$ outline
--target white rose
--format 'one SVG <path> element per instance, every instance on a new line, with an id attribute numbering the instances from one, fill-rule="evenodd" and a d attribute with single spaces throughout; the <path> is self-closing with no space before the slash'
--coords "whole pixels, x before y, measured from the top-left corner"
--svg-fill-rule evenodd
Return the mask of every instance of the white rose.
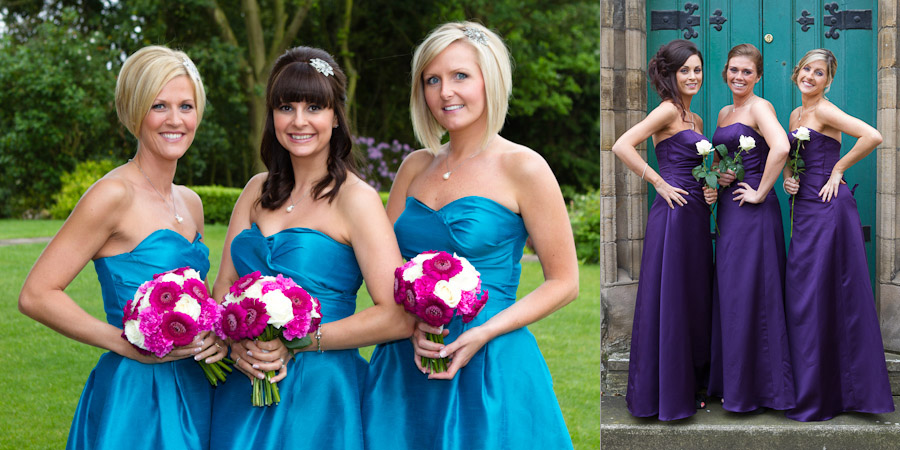
<path id="1" fill-rule="evenodd" d="M 277 328 L 281 328 L 293 318 L 293 306 L 291 300 L 286 297 L 283 293 L 277 290 L 267 292 L 260 300 L 266 305 L 266 313 L 271 317 L 267 322 Z"/>
<path id="2" fill-rule="evenodd" d="M 421 266 L 424 262 L 433 258 L 438 254 L 436 253 L 421 253 L 410 260 L 413 262 L 417 265 Z"/>
<path id="3" fill-rule="evenodd" d="M 183 286 L 185 278 L 179 275 L 172 273 L 167 273 L 161 277 L 156 280 L 162 282 L 176 282 L 179 286 Z"/>
<path id="4" fill-rule="evenodd" d="M 137 304 L 137 309 L 139 312 L 144 310 L 150 306 L 150 295 L 155 288 L 151 287 L 146 292 Z"/>
<path id="5" fill-rule="evenodd" d="M 756 147 L 755 139 L 753 137 L 741 135 L 739 138 L 739 148 L 744 151 L 748 151 Z"/>
<path id="6" fill-rule="evenodd" d="M 695 144 L 696 146 L 698 155 L 705 157 L 713 150 L 712 144 L 706 139 L 700 141 Z"/>
<path id="7" fill-rule="evenodd" d="M 175 305 L 174 310 L 175 312 L 179 312 L 187 315 L 196 321 L 199 317 L 202 309 L 196 299 L 186 294 L 181 294 Z"/>
<path id="8" fill-rule="evenodd" d="M 143 334 L 139 330 L 139 320 L 130 320 L 125 323 L 124 330 L 127 340 L 131 343 L 145 350 L 146 350 L 144 342 L 145 339 Z"/>
<path id="9" fill-rule="evenodd" d="M 183 275 L 185 280 L 190 279 L 197 279 L 202 281 L 202 280 L 199 273 L 195 270 L 189 268 L 184 271 L 184 275 Z"/>
<path id="10" fill-rule="evenodd" d="M 447 280 L 440 280 L 435 284 L 434 291 L 434 295 L 441 299 L 448 307 L 455 308 L 461 300 L 461 293 L 458 289 L 454 289 Z"/>
<path id="11" fill-rule="evenodd" d="M 262 294 L 262 281 L 256 281 L 244 291 L 240 299 L 241 300 L 248 297 L 255 298 L 261 298 Z"/>
<path id="12" fill-rule="evenodd" d="M 314 319 L 319 318 L 319 320 L 322 316 L 317 310 L 319 304 L 317 300 L 315 298 L 311 298 L 312 302 L 313 305 L 311 311 L 310 317 Z"/>
<path id="13" fill-rule="evenodd" d="M 796 131 L 795 130 L 794 135 L 797 140 L 804 141 L 808 141 L 810 138 L 810 132 L 808 128 L 804 127 L 798 127 Z"/>
<path id="14" fill-rule="evenodd" d="M 403 277 L 404 281 L 411 282 L 415 281 L 423 276 L 423 265 L 420 263 L 418 263 L 409 267 L 403 271 Z"/>

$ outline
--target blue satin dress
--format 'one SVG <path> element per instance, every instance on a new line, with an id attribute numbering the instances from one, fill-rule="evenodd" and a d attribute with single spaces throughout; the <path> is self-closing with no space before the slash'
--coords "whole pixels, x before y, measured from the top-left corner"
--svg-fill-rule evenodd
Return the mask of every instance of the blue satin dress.
<path id="1" fill-rule="evenodd" d="M 524 327 L 493 339 L 480 349 L 452 380 L 430 380 L 416 368 L 412 344 L 406 339 L 377 346 L 371 358 L 366 393 L 363 402 L 363 417 L 367 450 L 401 450 L 533 448 L 552 449 L 573 448 L 554 390 L 552 379 L 534 336 Z M 445 327 L 450 331 L 444 342 L 451 343 L 466 330 L 480 325 L 515 302 L 521 268 L 520 261 L 527 234 L 522 218 L 497 202 L 483 197 L 470 196 L 458 199 L 436 211 L 412 197 L 407 198 L 405 209 L 394 225 L 402 255 L 410 259 L 422 251 L 443 250 L 467 258 L 482 275 L 482 288 L 489 291 L 489 300 L 478 316 L 467 325 L 457 316 Z"/>
<path id="2" fill-rule="evenodd" d="M 191 358 L 157 364 L 145 364 L 108 351 L 102 355 L 87 381 L 75 413 L 67 444 L 67 449 L 203 449 L 208 448 L 213 390 L 198 363 Z M 150 234 L 130 252 L 97 259 L 93 262 L 100 284 L 108 323 L 121 328 L 124 306 L 143 282 L 151 280 L 154 274 L 186 266 L 198 271 L 204 280 L 209 269 L 209 250 L 200 240 L 199 233 L 192 243 L 173 230 L 161 229 Z"/>
<path id="3" fill-rule="evenodd" d="M 211 445 L 213 449 L 279 448 L 302 449 L 359 449 L 363 447 L 360 405 L 367 364 L 356 349 L 298 353 L 293 361 L 289 361 L 287 377 L 278 382 L 281 403 L 265 407 L 252 407 L 251 402 L 251 382 L 243 373 L 236 371 L 215 391 Z M 338 242 L 322 232 L 306 228 L 289 228 L 267 237 L 254 224 L 234 238 L 231 245 L 232 260 L 239 277 L 255 271 L 270 276 L 281 274 L 290 277 L 320 301 L 323 324 L 350 316 L 355 312 L 357 292 L 363 280 L 352 247 Z"/>

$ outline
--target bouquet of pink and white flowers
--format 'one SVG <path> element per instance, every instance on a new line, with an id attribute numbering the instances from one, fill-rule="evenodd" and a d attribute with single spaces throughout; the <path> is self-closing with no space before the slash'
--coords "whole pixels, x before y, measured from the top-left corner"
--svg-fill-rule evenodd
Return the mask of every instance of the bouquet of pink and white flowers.
<path id="1" fill-rule="evenodd" d="M 152 279 L 142 284 L 136 292 L 133 299 L 128 301 L 124 307 L 123 328 L 123 337 L 144 354 L 153 354 L 161 358 L 168 354 L 175 346 L 189 345 L 200 332 L 215 330 L 220 319 L 220 309 L 216 301 L 210 297 L 206 286 L 198 272 L 188 267 L 183 267 L 174 270 L 154 275 Z M 215 387 L 219 381 L 225 382 L 226 372 L 233 370 L 223 360 L 210 364 L 200 361 L 199 363 L 210 383 Z"/>
<path id="2" fill-rule="evenodd" d="M 237 341 L 245 339 L 256 339 L 267 341 L 280 338 L 290 350 L 308 346 L 321 321 L 321 311 L 319 302 L 289 277 L 277 276 L 262 276 L 260 271 L 256 271 L 238 279 L 225 296 L 222 306 L 222 319 L 217 330 L 220 336 Z M 267 371 L 265 380 L 253 378 L 252 406 L 267 406 L 281 402 L 277 385 L 269 380 L 275 376 L 275 371 Z"/>
<path id="3" fill-rule="evenodd" d="M 441 251 L 427 251 L 420 254 L 395 270 L 394 294 L 396 302 L 402 304 L 407 311 L 417 316 L 430 325 L 440 327 L 449 323 L 455 314 L 461 316 L 464 323 L 470 322 L 481 310 L 489 298 L 486 289 L 482 295 L 480 273 L 464 258 Z M 446 371 L 448 362 L 446 358 L 434 359 L 422 357 L 422 365 L 434 372 Z M 427 333 L 430 341 L 443 344 L 443 335 Z"/>

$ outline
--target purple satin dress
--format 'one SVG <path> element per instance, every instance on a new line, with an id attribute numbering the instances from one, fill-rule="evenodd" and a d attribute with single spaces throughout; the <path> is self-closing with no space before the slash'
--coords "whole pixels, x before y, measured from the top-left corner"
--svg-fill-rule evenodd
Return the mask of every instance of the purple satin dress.
<path id="1" fill-rule="evenodd" d="M 702 162 L 694 145 L 705 137 L 692 130 L 684 130 L 656 144 L 655 148 L 661 176 L 671 185 L 688 191 L 687 204 L 671 209 L 660 196 L 655 199 L 648 216 L 634 316 L 626 402 L 631 415 L 642 417 L 658 416 L 659 420 L 677 420 L 695 414 L 695 394 L 705 386 L 708 377 L 713 263 L 709 208 L 704 200 L 700 182 L 691 177 L 691 170 Z"/>
<path id="2" fill-rule="evenodd" d="M 796 407 L 786 413 L 786 417 L 800 421 L 816 421 L 827 420 L 842 412 L 853 411 L 872 413 L 886 413 L 894 410 L 880 331 L 865 253 L 863 234 L 855 199 L 847 185 L 841 184 L 837 196 L 825 203 L 817 194 L 829 177 L 833 167 L 840 157 L 840 142 L 810 129 L 810 139 L 799 152 L 806 165 L 806 171 L 799 176 L 800 188 L 794 204 L 793 231 L 787 262 L 785 295 L 787 328 L 795 379 Z M 795 148 L 795 138 L 791 135 L 791 149 Z"/>
<path id="3" fill-rule="evenodd" d="M 785 246 L 780 207 L 774 189 L 769 191 L 765 200 L 761 204 L 741 203 L 732 199 L 740 181 L 736 180 L 732 185 L 720 191 L 717 217 L 719 232 L 716 242 L 716 279 L 713 300 L 711 367 L 708 393 L 724 399 L 723 409 L 735 412 L 747 412 L 762 407 L 783 410 L 795 407 L 794 384 L 785 321 L 784 300 Z M 725 144 L 733 158 L 738 149 L 740 135 L 752 137 L 756 142 L 756 147 L 743 153 L 744 181 L 756 190 L 761 181 L 769 151 L 766 141 L 752 128 L 740 123 L 717 128 L 713 138 L 713 145 Z"/>

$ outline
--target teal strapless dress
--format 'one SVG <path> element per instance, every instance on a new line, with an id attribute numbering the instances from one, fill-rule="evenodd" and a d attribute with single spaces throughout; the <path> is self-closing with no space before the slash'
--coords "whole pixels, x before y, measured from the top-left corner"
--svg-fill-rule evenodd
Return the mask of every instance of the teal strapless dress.
<path id="1" fill-rule="evenodd" d="M 242 372 L 236 371 L 215 391 L 211 445 L 213 449 L 279 448 L 302 449 L 362 449 L 361 399 L 367 364 L 356 349 L 331 351 L 299 353 L 288 365 L 288 376 L 278 383 L 281 399 L 280 404 L 267 407 L 252 407 L 251 402 L 251 383 Z M 350 316 L 355 312 L 357 292 L 363 280 L 352 247 L 339 243 L 321 232 L 306 228 L 289 228 L 266 238 L 254 224 L 234 238 L 231 245 L 231 255 L 235 269 L 240 276 L 256 271 L 269 276 L 280 274 L 290 277 L 320 301 L 323 324 Z"/>
<path id="2" fill-rule="evenodd" d="M 75 413 L 67 444 L 68 449 L 208 449 L 212 400 L 212 389 L 198 363 L 191 358 L 159 364 L 145 364 L 108 351 L 102 355 L 87 381 Z M 198 271 L 204 280 L 209 269 L 209 250 L 200 240 L 199 233 L 192 243 L 173 230 L 161 229 L 150 234 L 130 252 L 98 259 L 93 262 L 101 286 L 107 323 L 121 328 L 125 303 L 132 298 L 138 287 L 158 273 L 186 266 Z"/>
<path id="3" fill-rule="evenodd" d="M 366 448 L 371 450 L 488 449 L 524 448 L 559 449 L 572 448 L 571 440 L 552 386 L 552 378 L 533 335 L 524 327 L 493 339 L 481 348 L 452 380 L 430 380 L 417 369 L 414 360 L 414 351 L 409 340 L 401 340 L 377 346 L 371 359 L 363 405 L 363 414 Z M 445 327 L 450 331 L 444 342 L 450 343 L 466 330 L 479 325 L 514 303 L 521 270 L 520 262 L 527 234 L 521 217 L 493 200 L 472 196 L 456 200 L 436 211 L 411 197 L 407 198 L 405 209 L 394 225 L 402 255 L 408 259 L 423 251 L 442 250 L 467 258 L 482 275 L 482 288 L 489 290 L 489 300 L 479 315 L 467 325 L 458 316 Z"/>

